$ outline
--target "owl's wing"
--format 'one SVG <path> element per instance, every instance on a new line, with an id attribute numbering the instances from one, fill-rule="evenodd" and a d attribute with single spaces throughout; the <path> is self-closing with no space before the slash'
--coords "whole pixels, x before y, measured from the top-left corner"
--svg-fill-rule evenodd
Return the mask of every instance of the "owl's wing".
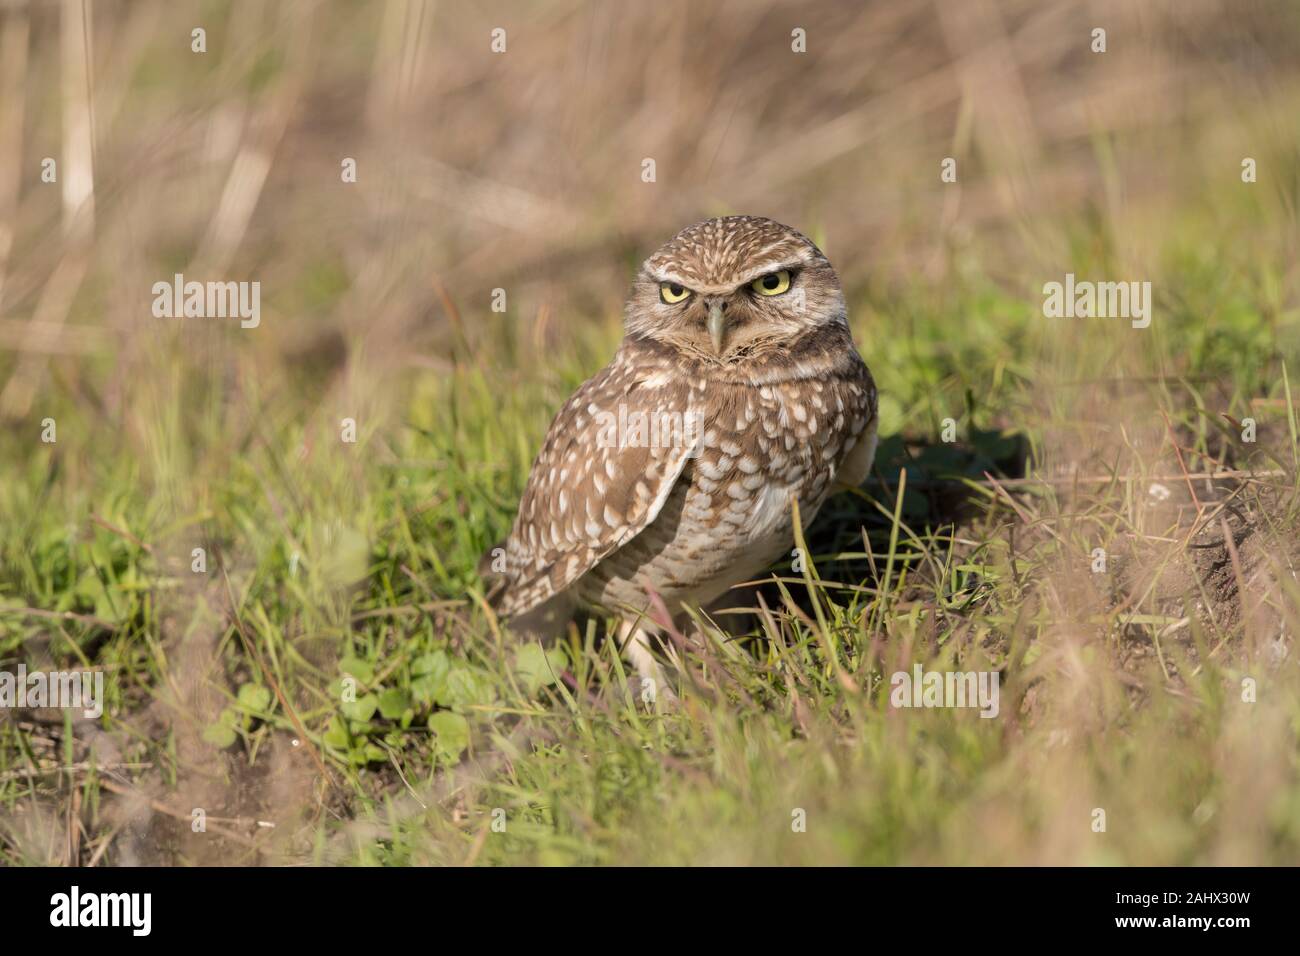
<path id="1" fill-rule="evenodd" d="M 839 390 L 838 397 L 850 420 L 862 420 L 866 423 L 860 432 L 847 443 L 847 449 L 838 466 L 836 477 L 836 488 L 852 488 L 860 486 L 868 476 L 874 459 L 878 440 L 878 398 L 875 384 L 868 368 L 854 352 L 854 369 Z"/>
<path id="2" fill-rule="evenodd" d="M 504 616 L 521 615 L 566 589 L 600 560 L 629 541 L 655 520 L 694 448 L 699 429 L 691 429 L 689 388 L 657 370 L 640 370 L 622 352 L 613 363 L 584 384 L 563 407 L 553 421 L 531 471 L 512 531 L 504 544 L 505 588 L 497 598 L 497 611 Z"/>

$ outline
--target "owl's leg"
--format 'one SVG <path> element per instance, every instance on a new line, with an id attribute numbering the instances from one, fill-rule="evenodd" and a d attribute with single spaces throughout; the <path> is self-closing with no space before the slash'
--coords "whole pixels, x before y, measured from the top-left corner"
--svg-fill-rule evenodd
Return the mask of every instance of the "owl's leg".
<path id="1" fill-rule="evenodd" d="M 618 644 L 632 663 L 641 681 L 640 692 L 645 700 L 648 692 L 648 702 L 659 700 L 670 704 L 676 701 L 676 697 L 659 662 L 652 651 L 652 645 L 657 642 L 648 624 L 643 620 L 623 618 L 619 624 L 617 632 Z"/>
<path id="2" fill-rule="evenodd" d="M 549 647 L 565 630 L 576 609 L 576 603 L 566 592 L 551 598 L 532 610 L 509 620 L 507 630 L 515 639 L 526 643 L 539 642 Z"/>

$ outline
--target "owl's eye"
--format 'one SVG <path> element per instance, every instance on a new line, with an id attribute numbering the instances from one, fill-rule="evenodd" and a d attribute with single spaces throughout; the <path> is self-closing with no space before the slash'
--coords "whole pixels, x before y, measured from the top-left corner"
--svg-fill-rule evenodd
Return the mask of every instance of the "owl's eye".
<path id="1" fill-rule="evenodd" d="M 782 294 L 790 288 L 791 278 L 789 270 L 782 270 L 762 276 L 751 283 L 752 290 L 761 296 L 773 296 Z"/>
<path id="2" fill-rule="evenodd" d="M 665 282 L 660 284 L 660 288 L 661 298 L 664 303 L 671 304 L 676 304 L 682 302 L 691 295 L 691 291 L 678 283 L 670 282 Z"/>

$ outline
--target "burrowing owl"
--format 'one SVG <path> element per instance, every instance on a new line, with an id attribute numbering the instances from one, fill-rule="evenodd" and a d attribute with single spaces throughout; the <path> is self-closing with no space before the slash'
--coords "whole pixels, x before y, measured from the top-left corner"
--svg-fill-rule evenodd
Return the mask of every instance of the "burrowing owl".
<path id="1" fill-rule="evenodd" d="M 625 310 L 625 337 L 611 363 L 580 387 L 554 418 L 531 471 L 510 536 L 482 561 L 499 613 L 518 622 L 566 619 L 576 604 L 620 614 L 630 656 L 643 676 L 660 675 L 645 645 L 644 613 L 653 589 L 675 614 L 685 606 L 703 606 L 760 572 L 793 547 L 793 500 L 807 523 L 835 487 L 857 485 L 866 477 L 876 447 L 877 397 L 872 377 L 852 342 L 843 294 L 835 270 L 814 243 L 793 229 L 764 218 L 733 216 L 706 220 L 684 229 L 645 261 L 637 275 Z"/>

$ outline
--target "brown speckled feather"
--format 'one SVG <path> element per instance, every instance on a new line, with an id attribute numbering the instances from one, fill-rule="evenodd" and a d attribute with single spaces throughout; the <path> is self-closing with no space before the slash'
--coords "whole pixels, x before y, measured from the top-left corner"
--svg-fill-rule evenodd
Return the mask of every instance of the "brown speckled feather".
<path id="1" fill-rule="evenodd" d="M 640 365 L 623 349 L 612 363 L 580 387 L 555 417 L 532 468 L 505 551 L 507 588 L 497 608 L 504 616 L 522 614 L 568 587 L 609 553 L 624 544 L 653 521 L 691 451 L 680 443 L 675 447 L 620 447 L 607 441 L 609 420 L 602 413 L 627 421 L 638 412 L 657 414 L 664 409 L 684 409 L 688 391 L 679 383 L 655 376 L 656 367 Z"/>
<path id="2" fill-rule="evenodd" d="M 511 532 L 497 558 L 496 607 L 506 617 L 522 616 L 559 595 L 599 609 L 624 611 L 634 620 L 653 590 L 673 607 L 705 604 L 762 571 L 792 546 L 794 504 L 807 524 L 836 487 L 862 482 L 869 470 L 876 442 L 877 395 L 871 376 L 852 343 L 840 284 L 829 263 L 809 239 L 765 218 L 725 217 L 691 225 L 644 262 L 628 302 L 626 336 L 612 363 L 583 385 L 556 415 L 534 464 Z M 678 432 L 610 433 L 609 420 L 632 421 L 640 417 L 678 422 Z"/>

